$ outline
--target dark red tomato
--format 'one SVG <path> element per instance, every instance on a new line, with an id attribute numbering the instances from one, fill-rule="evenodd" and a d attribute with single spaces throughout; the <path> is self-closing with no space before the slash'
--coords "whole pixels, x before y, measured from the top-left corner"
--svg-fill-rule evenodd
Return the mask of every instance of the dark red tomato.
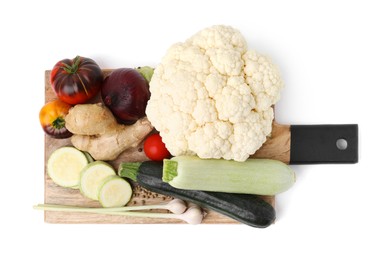
<path id="1" fill-rule="evenodd" d="M 104 78 L 102 71 L 95 61 L 89 58 L 78 56 L 72 60 L 67 58 L 56 63 L 51 72 L 50 80 L 53 89 L 59 99 L 66 103 L 74 105 L 77 104 L 85 103 L 95 96 L 101 88 Z"/>
<path id="2" fill-rule="evenodd" d="M 148 136 L 144 143 L 144 151 L 147 157 L 152 160 L 155 161 L 162 161 L 162 160 L 170 157 L 170 154 L 162 140 L 161 136 L 158 134 L 153 134 L 149 136 Z"/>

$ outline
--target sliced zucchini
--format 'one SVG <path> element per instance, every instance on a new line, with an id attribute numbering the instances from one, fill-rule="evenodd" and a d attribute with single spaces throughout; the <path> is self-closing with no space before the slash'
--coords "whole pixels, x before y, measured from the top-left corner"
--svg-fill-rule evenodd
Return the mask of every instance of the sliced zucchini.
<path id="1" fill-rule="evenodd" d="M 126 205 L 130 201 L 132 194 L 132 189 L 130 185 L 127 181 L 122 178 L 118 176 L 108 176 L 103 180 L 99 190 L 98 198 L 100 203 L 103 207 L 121 207 Z"/>
<path id="2" fill-rule="evenodd" d="M 85 155 L 89 163 L 91 163 L 95 161 L 93 157 L 87 152 L 86 151 L 82 151 Z"/>
<path id="3" fill-rule="evenodd" d="M 50 156 L 47 163 L 47 172 L 49 176 L 53 181 L 55 183 L 60 186 L 69 188 L 78 189 L 79 185 L 81 171 L 88 165 L 88 161 L 84 153 L 73 147 L 61 147 L 53 152 Z"/>
<path id="4" fill-rule="evenodd" d="M 116 173 L 112 166 L 105 162 L 101 161 L 97 161 L 90 163 L 82 170 L 81 174 L 79 187 L 82 194 L 88 198 L 94 200 L 98 200 L 99 189 L 103 182 L 106 177 L 111 176 L 115 176 Z"/>

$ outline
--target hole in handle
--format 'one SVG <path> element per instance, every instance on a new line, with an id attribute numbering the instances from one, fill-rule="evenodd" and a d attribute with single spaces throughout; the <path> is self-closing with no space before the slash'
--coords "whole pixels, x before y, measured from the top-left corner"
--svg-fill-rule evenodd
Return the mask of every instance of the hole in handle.
<path id="1" fill-rule="evenodd" d="M 348 146 L 348 144 L 347 140 L 346 140 L 342 138 L 341 138 L 336 141 L 336 145 L 339 150 L 346 150 Z"/>

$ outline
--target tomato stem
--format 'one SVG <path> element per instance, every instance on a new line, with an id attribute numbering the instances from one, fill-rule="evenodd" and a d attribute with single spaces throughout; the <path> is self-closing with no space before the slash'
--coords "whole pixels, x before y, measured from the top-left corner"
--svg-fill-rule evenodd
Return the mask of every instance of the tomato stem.
<path id="1" fill-rule="evenodd" d="M 61 117 L 56 118 L 52 123 L 52 126 L 56 129 L 61 129 L 65 127 L 65 119 Z"/>
<path id="2" fill-rule="evenodd" d="M 73 61 L 72 65 L 66 64 L 67 63 L 62 63 L 62 69 L 63 69 L 69 74 L 75 74 L 78 70 L 81 61 L 81 57 L 77 55 L 73 60 Z"/>

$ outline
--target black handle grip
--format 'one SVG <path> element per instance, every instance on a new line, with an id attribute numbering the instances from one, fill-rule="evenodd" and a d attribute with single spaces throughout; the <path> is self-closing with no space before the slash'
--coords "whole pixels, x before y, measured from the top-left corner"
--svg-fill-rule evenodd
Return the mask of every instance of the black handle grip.
<path id="1" fill-rule="evenodd" d="M 358 162 L 358 124 L 348 124 L 346 125 L 291 125 L 291 141 L 290 164 L 304 164 L 327 163 L 354 163 Z"/>

